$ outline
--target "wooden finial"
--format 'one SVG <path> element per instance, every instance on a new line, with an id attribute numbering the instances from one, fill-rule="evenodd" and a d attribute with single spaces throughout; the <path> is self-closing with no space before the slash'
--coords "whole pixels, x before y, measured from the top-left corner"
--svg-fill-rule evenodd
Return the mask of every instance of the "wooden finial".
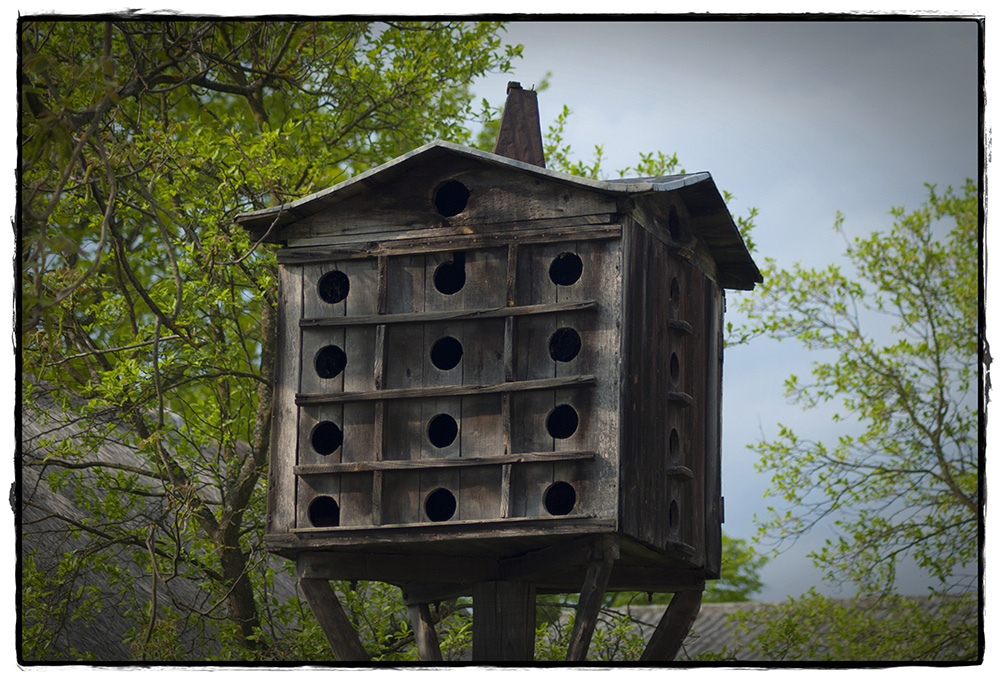
<path id="1" fill-rule="evenodd" d="M 522 89 L 520 83 L 511 81 L 507 86 L 507 97 L 493 153 L 541 167 L 545 167 L 544 155 L 537 103 L 537 91 Z"/>

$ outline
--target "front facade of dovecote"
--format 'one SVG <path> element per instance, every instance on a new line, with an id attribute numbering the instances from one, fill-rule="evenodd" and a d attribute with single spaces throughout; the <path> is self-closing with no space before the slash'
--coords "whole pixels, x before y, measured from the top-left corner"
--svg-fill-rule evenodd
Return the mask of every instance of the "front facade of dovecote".
<path id="1" fill-rule="evenodd" d="M 602 182 L 568 176 L 478 150 L 437 141 L 330 189 L 285 206 L 243 215 L 238 220 L 254 237 L 278 244 L 280 302 L 266 542 L 270 549 L 338 579 L 457 583 L 508 577 L 505 565 L 534 553 L 569 551 L 603 536 L 617 545 L 609 589 L 674 591 L 679 577 L 714 578 L 720 570 L 722 506 L 720 478 L 723 289 L 752 287 L 760 278 L 708 174 Z M 541 591 L 579 591 L 584 573 L 564 559 L 549 571 L 534 565 L 531 576 Z"/>

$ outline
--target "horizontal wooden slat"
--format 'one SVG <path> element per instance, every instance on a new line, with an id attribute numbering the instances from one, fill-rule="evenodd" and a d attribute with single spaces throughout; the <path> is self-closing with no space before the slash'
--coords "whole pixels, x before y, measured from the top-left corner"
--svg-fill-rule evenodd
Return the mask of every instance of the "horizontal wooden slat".
<path id="1" fill-rule="evenodd" d="M 390 314 L 376 314 L 353 316 L 342 316 L 300 319 L 299 325 L 303 328 L 324 328 L 346 326 L 375 325 L 448 321 L 460 321 L 502 318 L 518 316 L 560 313 L 597 309 L 597 301 L 541 304 L 509 307 L 497 307 L 482 309 L 470 309 Z"/>
<path id="2" fill-rule="evenodd" d="M 358 234 L 295 239 L 289 241 L 287 247 L 277 253 L 279 264 L 295 264 L 312 263 L 342 259 L 374 256 L 382 254 L 415 254 L 445 250 L 454 251 L 506 245 L 510 243 L 529 244 L 614 238 L 621 235 L 621 224 L 608 224 L 611 215 L 603 214 L 591 216 L 542 220 L 544 226 L 538 227 L 539 221 L 531 222 L 532 227 L 519 228 L 517 223 L 502 224 L 498 230 L 468 234 L 468 227 L 450 227 L 390 232 Z"/>
<path id="3" fill-rule="evenodd" d="M 326 537 L 343 536 L 363 536 L 363 542 L 375 545 L 382 541 L 401 544 L 412 540 L 419 543 L 448 539 L 462 539 L 468 536 L 483 539 L 503 537 L 505 529 L 514 529 L 516 538 L 534 534 L 547 537 L 558 535 L 614 531 L 615 520 L 584 515 L 567 516 L 521 517 L 500 518 L 485 520 L 464 520 L 441 522 L 418 522 L 403 524 L 384 524 L 380 526 L 366 526 L 306 527 L 293 529 L 287 537 L 313 535 Z M 276 547 L 281 547 L 282 535 L 267 536 Z"/>
<path id="4" fill-rule="evenodd" d="M 591 460 L 597 454 L 593 451 L 561 451 L 557 452 L 526 453 L 484 457 L 470 457 L 438 458 L 411 460 L 387 460 L 321 464 L 298 465 L 293 468 L 296 475 L 309 475 L 365 472 L 377 470 L 410 470 L 463 467 L 562 461 L 573 460 Z"/>
<path id="5" fill-rule="evenodd" d="M 370 401 L 427 398 L 436 398 L 454 396 L 482 395 L 591 386 L 597 382 L 593 374 L 567 377 L 530 380 L 483 385 L 452 385 L 376 390 L 354 392 L 297 394 L 295 401 L 298 406 L 309 405 Z"/>

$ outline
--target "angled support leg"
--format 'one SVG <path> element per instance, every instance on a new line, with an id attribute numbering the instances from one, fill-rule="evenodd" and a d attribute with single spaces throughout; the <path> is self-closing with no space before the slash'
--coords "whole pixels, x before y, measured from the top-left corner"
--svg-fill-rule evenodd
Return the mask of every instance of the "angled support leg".
<path id="1" fill-rule="evenodd" d="M 408 609 L 418 651 L 419 658 L 424 661 L 442 661 L 442 656 L 429 607 L 427 603 L 408 604 Z"/>
<path id="2" fill-rule="evenodd" d="M 299 578 L 298 585 L 325 635 L 337 659 L 344 662 L 366 662 L 370 659 L 362 644 L 358 635 L 344 611 L 328 580 L 313 578 Z"/>
<path id="3" fill-rule="evenodd" d="M 675 593 L 670 602 L 641 657 L 641 661 L 655 661 L 668 662 L 674 660 L 693 624 L 699 612 L 703 593 L 700 589 L 696 591 L 684 591 Z"/>
<path id="4" fill-rule="evenodd" d="M 617 542 L 611 538 L 605 538 L 596 543 L 587 567 L 585 578 L 568 646 L 566 660 L 570 662 L 584 662 L 595 629 L 599 612 L 613 565 L 619 554 Z"/>

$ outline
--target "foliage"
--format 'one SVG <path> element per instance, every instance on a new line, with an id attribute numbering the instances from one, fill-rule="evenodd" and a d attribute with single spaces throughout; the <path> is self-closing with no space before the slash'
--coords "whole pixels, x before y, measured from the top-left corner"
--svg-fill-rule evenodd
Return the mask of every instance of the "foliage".
<path id="1" fill-rule="evenodd" d="M 843 433 L 831 443 L 803 438 L 790 425 L 780 424 L 777 438 L 758 442 L 759 470 L 773 476 L 769 495 L 782 499 L 789 509 L 770 508 L 760 534 L 780 542 L 802 536 L 827 519 L 833 520 L 839 536 L 811 555 L 829 581 L 853 584 L 860 596 L 890 601 L 894 609 L 886 623 L 868 619 L 860 606 L 843 611 L 815 596 L 805 597 L 775 619 L 765 646 L 792 649 L 795 639 L 776 640 L 798 615 L 807 621 L 828 614 L 845 621 L 841 631 L 868 637 L 868 645 L 900 620 L 928 625 L 923 634 L 937 634 L 937 627 L 893 599 L 898 564 L 908 558 L 937 582 L 931 595 L 970 591 L 976 584 L 968 569 L 976 564 L 980 545 L 979 406 L 977 394 L 979 317 L 977 254 L 979 219 L 977 186 L 970 180 L 960 190 L 928 188 L 927 202 L 916 210 L 894 209 L 892 229 L 848 242 L 845 255 L 850 271 L 834 265 L 816 271 L 796 265 L 785 270 L 768 260 L 762 288 L 740 305 L 750 323 L 732 334 L 741 340 L 761 335 L 780 340 L 792 339 L 819 356 L 808 379 L 793 375 L 785 382 L 788 397 L 807 408 L 828 404 L 836 409 L 833 419 Z M 978 638 L 978 622 L 968 615 L 948 631 L 964 655 Z M 908 642 L 912 659 L 938 656 Z M 896 657 L 904 641 L 885 641 L 887 656 Z M 854 654 L 851 638 L 834 651 Z"/>
<path id="2" fill-rule="evenodd" d="M 46 483 L 75 490 L 77 502 L 91 518 L 63 526 L 86 543 L 87 566 L 135 564 L 160 583 L 161 605 L 179 579 L 195 584 L 202 597 L 194 609 L 173 608 L 169 620 L 159 607 L 130 602 L 140 632 L 133 640 L 138 656 L 168 658 L 170 633 L 211 620 L 224 644 L 221 659 L 271 658 L 273 625 L 297 624 L 274 605 L 266 596 L 268 572 L 260 544 L 270 416 L 275 302 L 274 257 L 231 226 L 234 214 L 310 194 L 435 138 L 468 141 L 467 123 L 475 118 L 468 83 L 489 70 L 507 70 L 521 48 L 504 46 L 497 23 L 254 21 L 63 21 L 37 17 L 20 21 L 20 338 L 23 407 L 41 414 L 55 406 L 80 417 L 81 436 L 52 446 L 41 440 L 24 462 L 44 472 Z M 57 599 L 34 589 L 23 598 L 29 634 L 37 621 L 52 620 Z M 123 464 L 97 455 L 116 436 L 139 455 Z M 56 650 L 24 635 L 24 659 L 39 659 Z"/>
<path id="3" fill-rule="evenodd" d="M 829 598 L 812 590 L 798 599 L 791 599 L 764 612 L 745 612 L 734 614 L 734 622 L 744 631 L 754 631 L 747 646 L 769 660 L 788 662 L 805 661 L 864 663 L 878 662 L 897 663 L 956 661 L 975 661 L 978 653 L 978 637 L 967 632 L 976 626 L 977 607 L 975 601 L 967 597 L 930 597 L 928 601 L 891 595 L 875 599 L 859 598 L 845 601 Z"/>

